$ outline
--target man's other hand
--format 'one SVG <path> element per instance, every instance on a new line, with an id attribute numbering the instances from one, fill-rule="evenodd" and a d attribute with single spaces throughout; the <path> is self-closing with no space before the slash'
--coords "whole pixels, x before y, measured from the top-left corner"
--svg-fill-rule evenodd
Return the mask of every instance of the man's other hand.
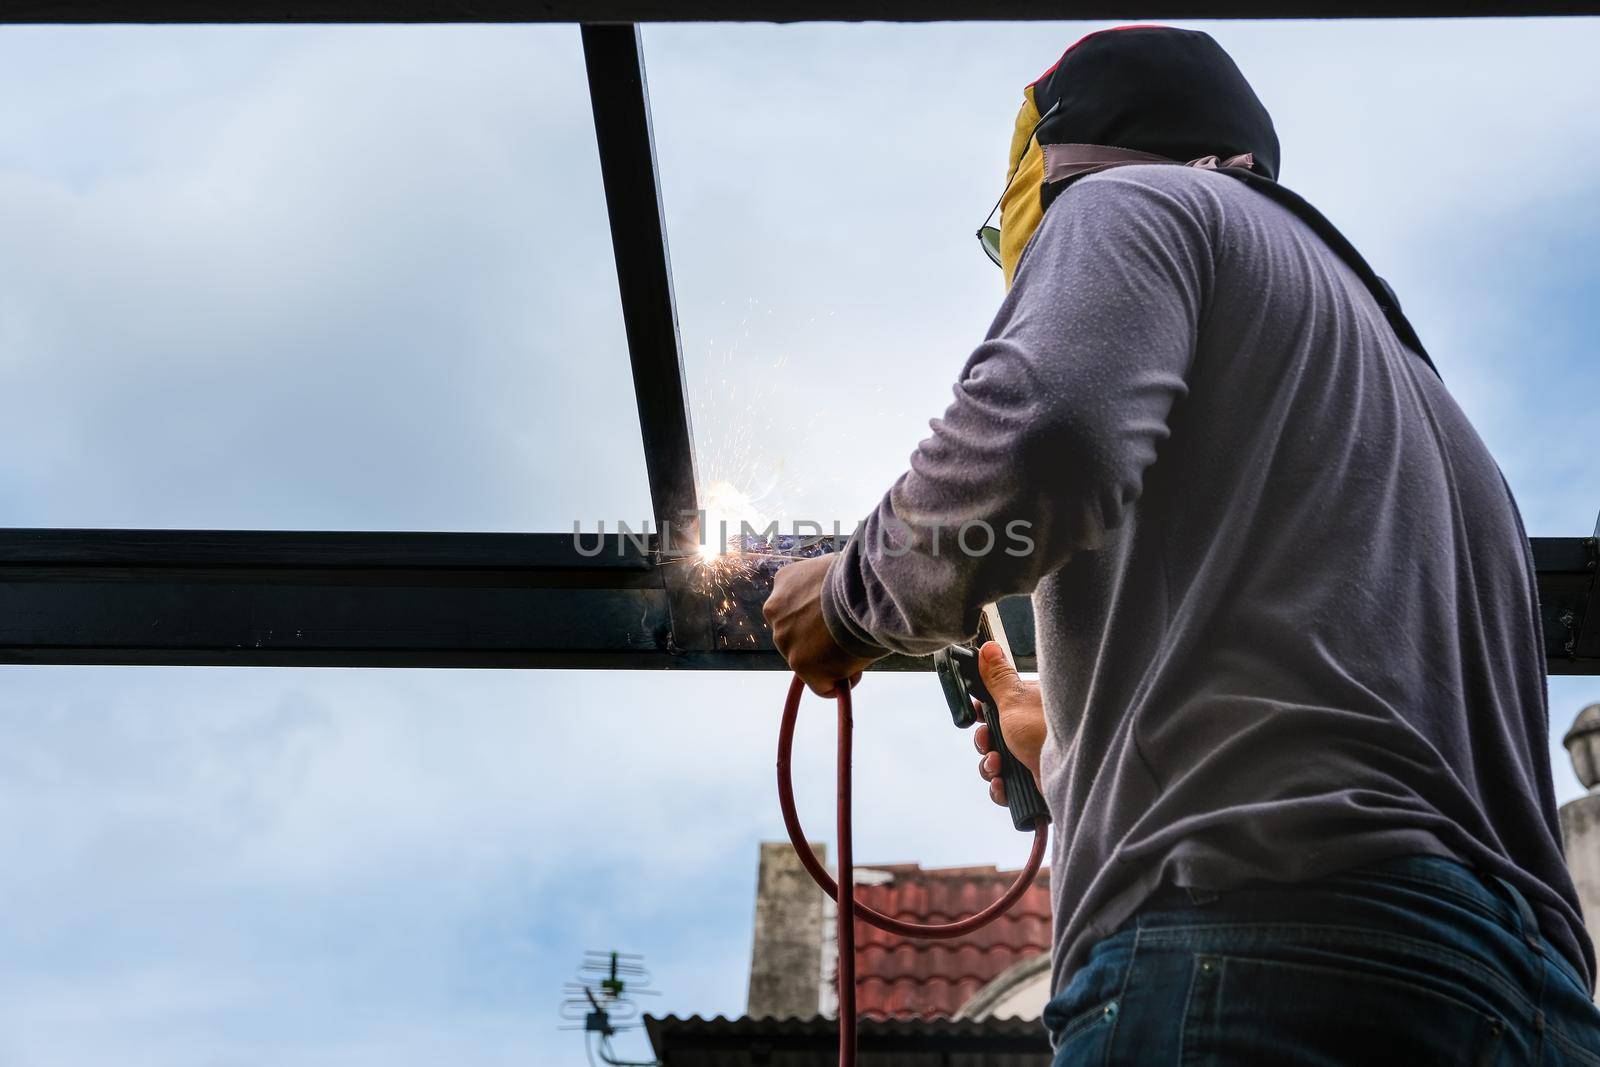
<path id="1" fill-rule="evenodd" d="M 763 614 L 771 629 L 775 646 L 793 671 L 819 696 L 833 696 L 838 681 L 845 680 L 853 687 L 870 661 L 857 658 L 838 646 L 825 624 L 821 606 L 821 592 L 832 562 L 832 555 L 800 560 L 784 566 L 777 573 L 771 593 L 763 606 Z"/>
<path id="2" fill-rule="evenodd" d="M 997 704 L 1003 736 L 1010 751 L 1033 775 L 1036 785 L 1040 784 L 1040 756 L 1046 736 L 1046 726 L 1039 683 L 1024 680 L 1007 660 L 1000 646 L 994 642 L 987 642 L 980 651 L 979 666 L 981 677 Z M 1008 802 L 1004 781 L 1000 777 L 1000 755 L 993 745 L 987 725 L 980 721 L 975 730 L 974 741 L 981 754 L 978 773 L 989 785 L 989 795 L 996 805 L 1006 806 Z"/>

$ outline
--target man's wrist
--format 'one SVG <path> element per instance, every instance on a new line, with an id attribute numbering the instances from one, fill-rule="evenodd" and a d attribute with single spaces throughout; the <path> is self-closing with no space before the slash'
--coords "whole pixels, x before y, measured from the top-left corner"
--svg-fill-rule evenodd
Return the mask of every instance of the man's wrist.
<path id="1" fill-rule="evenodd" d="M 848 654 L 859 659 L 876 660 L 889 654 L 889 650 L 874 643 L 859 631 L 846 607 L 840 603 L 836 590 L 837 572 L 842 563 L 843 555 L 834 558 L 822 583 L 819 598 L 822 617 L 825 625 L 835 643 Z"/>

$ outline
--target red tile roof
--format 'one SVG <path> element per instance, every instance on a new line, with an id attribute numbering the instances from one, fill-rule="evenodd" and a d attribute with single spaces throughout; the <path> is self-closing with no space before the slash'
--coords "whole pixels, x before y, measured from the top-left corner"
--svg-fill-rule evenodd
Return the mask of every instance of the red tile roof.
<path id="1" fill-rule="evenodd" d="M 861 1017 L 873 1019 L 934 1019 L 951 1016 L 982 987 L 1011 965 L 1050 950 L 1051 928 L 1047 870 L 1042 870 L 1034 883 L 1010 911 L 987 926 L 961 938 L 942 941 L 910 940 L 861 923 L 857 929 L 857 1007 Z M 985 867 L 926 869 L 910 864 L 869 868 L 892 876 L 881 884 L 857 883 L 857 901 L 897 918 L 919 922 L 947 922 L 969 915 L 996 899 L 1011 883 L 1017 872 Z"/>

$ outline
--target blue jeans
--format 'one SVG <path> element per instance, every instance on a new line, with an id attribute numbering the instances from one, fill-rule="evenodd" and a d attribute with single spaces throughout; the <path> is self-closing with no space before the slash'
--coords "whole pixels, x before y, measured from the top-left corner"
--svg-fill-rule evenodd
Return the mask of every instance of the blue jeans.
<path id="1" fill-rule="evenodd" d="M 1043 1013 L 1056 1051 L 1054 1065 L 1449 1064 L 1600 1064 L 1600 1013 L 1572 965 L 1540 935 L 1527 902 L 1505 882 L 1482 879 L 1465 865 L 1441 858 L 1417 856 L 1397 859 L 1294 885 L 1253 886 L 1213 895 L 1166 890 L 1103 942 Z"/>

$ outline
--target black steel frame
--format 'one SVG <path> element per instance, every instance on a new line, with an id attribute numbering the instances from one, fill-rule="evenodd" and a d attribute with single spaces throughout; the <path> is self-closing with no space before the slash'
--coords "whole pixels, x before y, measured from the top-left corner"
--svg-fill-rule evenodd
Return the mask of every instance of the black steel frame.
<path id="1" fill-rule="evenodd" d="M 665 539 L 522 534 L 0 529 L 0 663 L 297 666 L 781 669 L 758 610 L 770 579 L 758 570 L 732 588 L 707 588 L 680 553 L 695 541 L 696 477 L 670 266 L 637 21 L 668 18 L 738 20 L 1004 18 L 1126 16 L 1125 0 L 1072 8 L 1014 0 L 978 7 L 941 0 L 881 0 L 783 5 L 766 0 L 695 0 L 690 3 L 536 0 L 444 4 L 420 0 L 0 0 L 0 22 L 221 21 L 586 21 L 582 37 L 654 515 Z M 1597 536 L 1533 539 L 1550 673 L 1600 675 L 1600 607 L 1597 603 Z M 1575 4 L 1417 3 L 1386 9 L 1281 0 L 1274 3 L 1176 2 L 1140 14 L 1170 17 L 1551 14 L 1600 14 L 1600 0 Z M 1002 606 L 1022 667 L 1033 666 L 1033 624 L 1027 600 L 1014 597 Z M 925 661 L 893 657 L 883 667 L 919 670 Z"/>
<path id="2" fill-rule="evenodd" d="M 803 21 L 971 21 L 1166 19 L 1370 18 L 1580 16 L 1600 13 L 1597 0 L 1397 0 L 1391 4 L 1376 0 L 1161 0 L 1136 7 L 1125 0 L 1080 0 L 1072 5 L 1035 0 L 990 0 L 984 3 L 943 0 L 65 0 L 0 0 L 0 23 L 155 23 L 178 22 L 233 23 L 401 23 L 554 22 L 601 24 L 708 21 L 794 22 Z"/>

